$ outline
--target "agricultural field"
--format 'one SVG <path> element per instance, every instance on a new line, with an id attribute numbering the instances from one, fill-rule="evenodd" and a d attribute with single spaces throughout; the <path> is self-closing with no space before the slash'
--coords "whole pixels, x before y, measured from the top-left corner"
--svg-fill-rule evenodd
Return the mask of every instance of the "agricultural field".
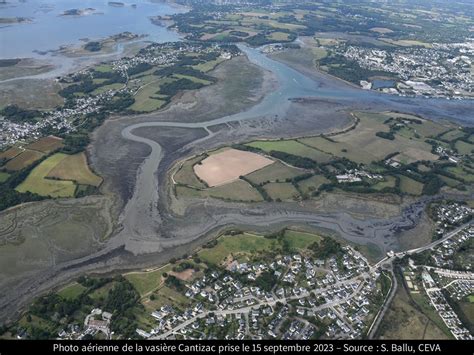
<path id="1" fill-rule="evenodd" d="M 63 140 L 64 139 L 53 136 L 49 136 L 38 139 L 37 141 L 36 141 L 25 146 L 25 149 L 30 150 L 35 150 L 44 153 L 44 154 L 48 154 L 59 149 L 63 147 Z"/>
<path id="2" fill-rule="evenodd" d="M 332 135 L 273 140 L 257 140 L 221 149 L 218 154 L 211 152 L 211 156 L 202 155 L 184 162 L 174 176 L 177 195 L 195 198 L 213 197 L 234 201 L 290 201 L 313 198 L 318 198 L 321 192 L 334 190 L 365 193 L 385 193 L 415 196 L 437 193 L 444 186 L 463 189 L 463 184 L 474 182 L 470 149 L 472 144 L 467 142 L 470 134 L 468 129 L 457 128 L 447 122 L 435 123 L 411 115 L 389 112 L 375 113 L 355 112 L 355 125 L 343 131 Z M 274 162 L 247 174 L 244 170 L 234 171 L 240 163 L 224 156 L 240 150 L 242 156 L 249 154 Z M 238 183 L 242 196 L 234 200 L 231 190 L 237 187 L 227 181 L 235 181 L 239 176 L 243 180 Z M 206 190 L 206 181 L 209 186 L 219 185 L 219 190 Z M 449 133 L 451 141 L 448 145 L 442 137 Z M 222 178 L 218 175 L 222 171 L 233 176 Z M 353 181 L 338 180 L 345 176 L 352 176 Z M 202 175 L 203 167 L 207 167 L 208 176 Z M 224 159 L 215 159 L 221 154 Z M 213 162 L 208 167 L 206 162 Z"/>
<path id="3" fill-rule="evenodd" d="M 194 171 L 199 178 L 207 183 L 208 186 L 212 187 L 225 184 L 238 179 L 240 177 L 261 169 L 274 163 L 275 161 L 254 153 L 242 151 L 234 149 L 229 149 L 218 153 L 216 153 L 211 155 L 194 166 Z"/>
<path id="4" fill-rule="evenodd" d="M 84 152 L 72 155 L 68 155 L 57 164 L 54 168 L 50 170 L 46 177 L 62 180 L 69 180 L 82 185 L 89 185 L 97 187 L 102 183 L 102 179 L 91 171 L 88 165 L 86 156 Z"/>
<path id="5" fill-rule="evenodd" d="M 82 185 L 99 186 L 101 182 L 101 178 L 92 173 L 88 167 L 84 153 L 80 153 L 75 155 L 69 155 L 61 153 L 57 153 L 49 157 L 34 168 L 23 182 L 16 187 L 17 192 L 24 192 L 28 191 L 42 196 L 59 197 L 73 197 L 76 192 L 76 188 L 78 184 Z"/>
<path id="6" fill-rule="evenodd" d="M 43 153 L 35 151 L 26 150 L 7 162 L 4 166 L 7 171 L 19 171 L 29 166 L 35 162 L 41 159 L 44 155 Z"/>
<path id="7" fill-rule="evenodd" d="M 295 140 L 280 140 L 272 141 L 258 141 L 252 142 L 247 144 L 247 146 L 253 147 L 269 153 L 272 151 L 279 151 L 284 152 L 295 155 L 306 157 L 314 160 L 321 163 L 325 163 L 331 160 L 332 156 L 329 154 L 313 148 Z"/>
<path id="8" fill-rule="evenodd" d="M 272 200 L 283 201 L 294 200 L 298 199 L 299 195 L 298 191 L 293 184 L 289 183 L 269 183 L 264 186 L 264 188 Z"/>
<path id="9" fill-rule="evenodd" d="M 7 150 L 0 153 L 0 160 L 8 160 L 13 158 L 20 154 L 23 150 L 17 147 L 12 147 Z"/>
<path id="10" fill-rule="evenodd" d="M 33 170 L 28 176 L 16 189 L 19 192 L 24 192 L 28 191 L 42 196 L 61 197 L 73 197 L 76 189 L 75 184 L 71 181 L 61 181 L 46 178 L 50 171 L 58 165 L 63 160 L 68 156 L 62 153 L 58 153 L 48 158 L 37 166 Z"/>
<path id="11" fill-rule="evenodd" d="M 299 169 L 289 166 L 278 161 L 273 164 L 262 169 L 252 173 L 246 176 L 247 179 L 253 183 L 257 184 L 261 184 L 266 182 L 270 182 L 285 181 L 286 179 L 290 179 L 300 175 L 304 174 L 304 170 Z"/>
<path id="12" fill-rule="evenodd" d="M 263 252 L 268 250 L 272 250 L 275 243 L 275 241 L 259 235 L 244 233 L 244 234 L 224 236 L 220 237 L 217 241 L 217 245 L 209 249 L 204 248 L 197 254 L 201 259 L 207 263 L 215 265 L 221 265 L 228 256 L 230 255 L 241 258 L 254 253 Z"/>
<path id="13" fill-rule="evenodd" d="M 176 193 L 178 197 L 185 198 L 204 198 L 211 197 L 225 200 L 249 202 L 258 202 L 263 200 L 262 196 L 246 182 L 242 180 L 237 180 L 227 184 L 209 188 L 199 189 L 180 185 L 176 186 Z"/>

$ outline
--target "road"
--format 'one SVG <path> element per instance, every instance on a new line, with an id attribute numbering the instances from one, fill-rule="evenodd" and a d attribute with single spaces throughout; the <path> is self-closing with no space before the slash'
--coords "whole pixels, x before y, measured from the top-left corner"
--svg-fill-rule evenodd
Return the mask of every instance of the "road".
<path id="1" fill-rule="evenodd" d="M 331 288 L 346 285 L 358 281 L 360 282 L 356 290 L 345 298 L 323 304 L 323 305 L 311 308 L 314 312 L 328 308 L 332 308 L 340 304 L 357 295 L 362 290 L 364 283 L 364 278 L 369 277 L 369 273 L 363 273 L 350 279 L 337 282 L 335 284 L 322 288 L 313 289 L 296 296 L 291 296 L 268 301 L 260 302 L 256 304 L 241 308 L 230 310 L 212 310 L 203 312 L 189 319 L 170 330 L 162 334 L 151 337 L 149 339 L 166 339 L 200 319 L 207 317 L 211 313 L 218 315 L 247 314 L 252 310 L 260 308 L 262 306 L 274 306 L 278 303 L 286 304 L 291 301 L 308 297 L 313 292 L 316 294 L 320 294 L 325 291 L 329 290 Z M 244 296 L 241 300 L 247 299 Z"/>

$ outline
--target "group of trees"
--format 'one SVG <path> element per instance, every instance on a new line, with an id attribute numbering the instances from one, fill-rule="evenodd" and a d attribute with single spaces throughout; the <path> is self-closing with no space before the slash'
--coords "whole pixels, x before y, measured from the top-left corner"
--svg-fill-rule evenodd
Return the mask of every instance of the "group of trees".
<path id="1" fill-rule="evenodd" d="M 16 123 L 29 123 L 33 124 L 37 121 L 36 119 L 41 117 L 44 115 L 40 111 L 36 110 L 31 110 L 23 109 L 15 105 L 9 105 L 0 110 L 0 115 L 4 116 L 8 121 Z"/>

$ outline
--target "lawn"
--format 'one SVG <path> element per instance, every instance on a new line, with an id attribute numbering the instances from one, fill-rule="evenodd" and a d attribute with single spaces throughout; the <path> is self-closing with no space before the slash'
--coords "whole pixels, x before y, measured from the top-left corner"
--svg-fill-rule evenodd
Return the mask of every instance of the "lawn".
<path id="1" fill-rule="evenodd" d="M 69 156 L 61 153 L 57 153 L 47 159 L 34 168 L 25 180 L 21 184 L 16 187 L 16 190 L 20 192 L 24 192 L 28 191 L 34 193 L 44 196 L 59 197 L 70 197 L 74 196 L 76 185 L 71 181 L 63 181 L 48 179 L 45 178 L 53 168 L 54 168 L 63 160 Z"/>
<path id="2" fill-rule="evenodd" d="M 68 180 L 76 182 L 78 184 L 89 185 L 97 187 L 102 183 L 102 178 L 94 174 L 90 169 L 88 165 L 85 153 L 80 153 L 76 154 L 67 156 L 56 165 L 47 175 L 48 178 L 56 178 L 62 180 Z"/>
<path id="3" fill-rule="evenodd" d="M 200 258 L 205 262 L 216 265 L 220 264 L 228 255 L 241 253 L 250 254 L 271 249 L 275 244 L 275 240 L 268 239 L 260 236 L 245 233 L 240 235 L 230 236 L 229 235 L 218 238 L 216 247 L 208 249 L 204 248 L 198 253 Z"/>

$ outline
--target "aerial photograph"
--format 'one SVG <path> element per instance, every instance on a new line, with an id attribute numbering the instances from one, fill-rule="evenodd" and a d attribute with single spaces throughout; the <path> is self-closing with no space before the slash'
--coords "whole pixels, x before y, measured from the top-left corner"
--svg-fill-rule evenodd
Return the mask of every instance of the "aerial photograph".
<path id="1" fill-rule="evenodd" d="M 50 346 L 46 351 L 86 353 L 116 353 L 124 350 L 118 344 L 134 344 L 136 353 L 192 351 L 221 354 L 245 350 L 250 353 L 323 352 L 400 352 L 445 351 L 447 345 L 473 355 L 474 327 L 474 0 L 0 0 L 0 355 L 13 354 L 11 346 Z M 80 350 L 84 340 L 92 348 Z"/>

